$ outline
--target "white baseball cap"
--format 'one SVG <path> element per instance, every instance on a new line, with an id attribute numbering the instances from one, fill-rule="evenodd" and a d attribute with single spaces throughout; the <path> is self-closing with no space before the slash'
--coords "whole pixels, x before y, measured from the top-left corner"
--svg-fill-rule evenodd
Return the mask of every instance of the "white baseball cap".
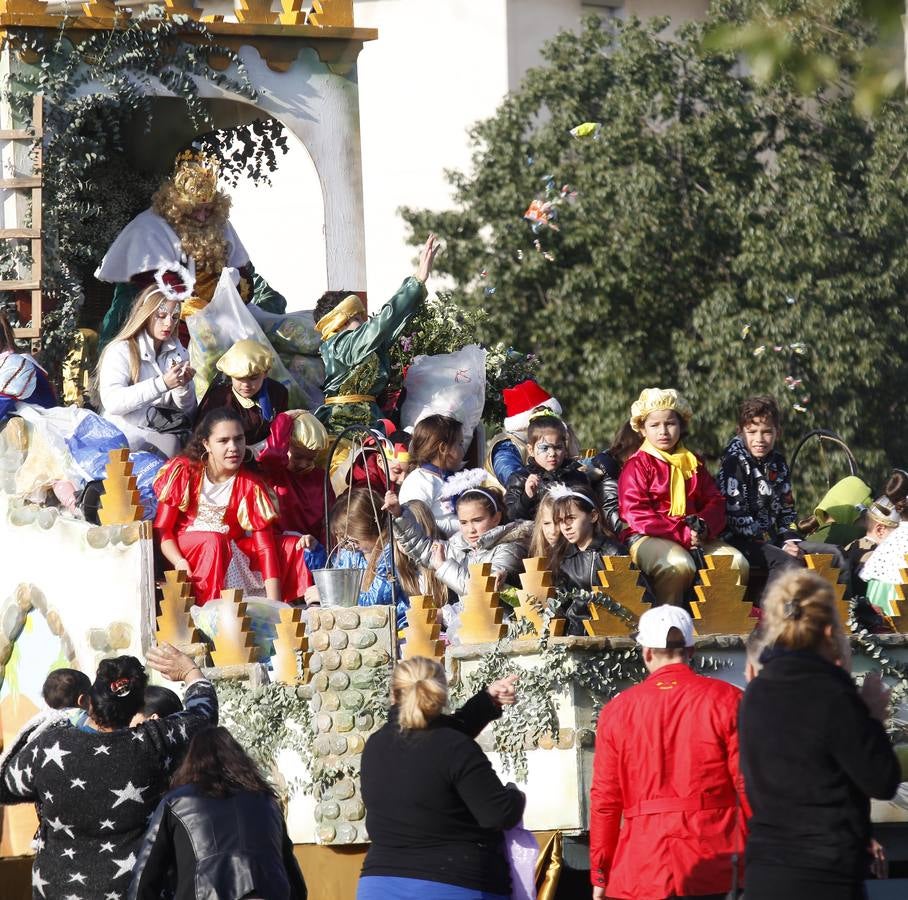
<path id="1" fill-rule="evenodd" d="M 690 615 L 682 607 L 665 604 L 645 611 L 640 617 L 637 641 L 643 647 L 655 649 L 666 649 L 669 630 L 676 627 L 681 633 L 685 647 L 694 647 L 693 621 Z"/>

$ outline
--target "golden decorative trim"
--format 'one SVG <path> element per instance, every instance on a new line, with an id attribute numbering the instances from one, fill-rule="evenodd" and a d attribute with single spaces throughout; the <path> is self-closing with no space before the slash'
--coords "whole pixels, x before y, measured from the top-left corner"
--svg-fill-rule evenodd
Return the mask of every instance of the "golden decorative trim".
<path id="1" fill-rule="evenodd" d="M 707 568 L 699 570 L 701 584 L 694 586 L 698 600 L 690 602 L 696 635 L 701 636 L 708 634 L 735 634 L 744 635 L 753 630 L 758 621 L 751 616 L 753 604 L 743 600 L 747 586 L 742 584 L 739 570 L 733 567 L 733 557 L 729 555 L 706 555 L 705 560 Z"/>
<path id="2" fill-rule="evenodd" d="M 354 21 L 353 0 L 314 0 L 308 18 L 309 23 L 318 27 L 330 27 L 334 26 L 347 27 L 353 27 Z"/>
<path id="3" fill-rule="evenodd" d="M 278 16 L 271 11 L 271 0 L 235 0 L 234 11 L 238 22 L 248 24 L 275 24 L 278 20 Z"/>

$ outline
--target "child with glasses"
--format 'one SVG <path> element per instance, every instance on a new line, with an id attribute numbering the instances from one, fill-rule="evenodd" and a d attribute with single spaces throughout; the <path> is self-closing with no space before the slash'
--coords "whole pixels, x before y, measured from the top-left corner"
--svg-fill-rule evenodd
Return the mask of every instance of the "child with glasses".
<path id="1" fill-rule="evenodd" d="M 531 419 L 527 429 L 527 464 L 512 474 L 508 480 L 504 503 L 510 520 L 534 520 L 540 501 L 554 483 L 591 490 L 590 480 L 582 465 L 568 455 L 569 433 L 566 424 L 558 417 L 548 412 L 542 412 Z"/>

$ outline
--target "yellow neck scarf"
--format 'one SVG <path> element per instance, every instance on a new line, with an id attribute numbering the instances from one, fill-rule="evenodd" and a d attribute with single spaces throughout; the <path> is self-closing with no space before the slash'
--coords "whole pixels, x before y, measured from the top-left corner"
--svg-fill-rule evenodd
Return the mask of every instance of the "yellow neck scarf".
<path id="1" fill-rule="evenodd" d="M 696 456 L 685 448 L 680 442 L 676 445 L 674 453 L 667 453 L 657 448 L 646 439 L 641 446 L 641 450 L 667 463 L 670 467 L 670 507 L 669 514 L 673 516 L 685 516 L 687 507 L 686 482 L 692 478 L 699 464 Z"/>

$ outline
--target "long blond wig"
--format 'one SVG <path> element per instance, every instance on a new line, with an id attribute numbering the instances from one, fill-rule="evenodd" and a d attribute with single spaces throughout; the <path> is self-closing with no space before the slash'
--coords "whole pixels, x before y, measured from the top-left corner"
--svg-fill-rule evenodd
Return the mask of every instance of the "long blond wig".
<path id="1" fill-rule="evenodd" d="M 222 191 L 217 191 L 211 203 L 211 215 L 204 224 L 193 221 L 192 214 L 198 203 L 181 196 L 172 179 L 166 179 L 152 198 L 152 210 L 166 220 L 181 242 L 182 251 L 194 261 L 197 272 L 219 273 L 228 262 L 228 243 L 224 235 L 224 229 L 228 221 L 232 199 Z"/>
<path id="2" fill-rule="evenodd" d="M 99 379 L 105 356 L 112 345 L 120 341 L 127 342 L 129 354 L 131 383 L 135 384 L 139 380 L 140 360 L 137 338 L 142 331 L 147 329 L 148 322 L 163 303 L 168 302 L 172 299 L 166 296 L 155 283 L 141 291 L 136 297 L 127 320 L 101 354 L 90 380 L 89 395 L 96 408 L 100 408 Z"/>

